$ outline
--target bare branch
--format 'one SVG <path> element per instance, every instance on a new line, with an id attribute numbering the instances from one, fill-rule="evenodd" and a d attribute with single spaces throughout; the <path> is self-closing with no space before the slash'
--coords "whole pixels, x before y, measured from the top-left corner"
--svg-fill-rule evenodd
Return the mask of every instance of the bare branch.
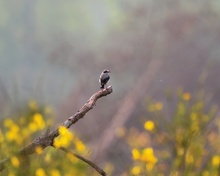
<path id="1" fill-rule="evenodd" d="M 53 142 L 56 137 L 59 136 L 58 128 L 54 131 L 50 132 L 48 128 L 46 132 L 46 133 L 35 139 L 29 144 L 23 148 L 18 152 L 17 156 L 26 157 L 36 152 L 36 148 L 38 147 L 42 147 L 40 148 L 44 149 L 49 146 L 53 146 Z M 112 93 L 113 91 L 112 86 L 109 86 L 108 88 L 100 90 L 92 95 L 90 98 L 82 108 L 76 113 L 70 117 L 65 121 L 61 124 L 61 126 L 65 126 L 66 128 L 70 128 L 70 126 L 76 123 L 79 119 L 83 118 L 88 111 L 92 109 L 98 99 L 102 97 Z M 4 170 L 6 168 L 6 164 L 9 160 L 9 158 L 7 158 L 0 161 L 0 172 Z"/>
<path id="2" fill-rule="evenodd" d="M 77 154 L 66 148 L 62 147 L 58 148 L 65 152 L 72 155 L 77 158 L 88 164 L 96 170 L 100 175 L 105 176 L 107 175 L 105 172 L 94 163 L 91 161 Z"/>

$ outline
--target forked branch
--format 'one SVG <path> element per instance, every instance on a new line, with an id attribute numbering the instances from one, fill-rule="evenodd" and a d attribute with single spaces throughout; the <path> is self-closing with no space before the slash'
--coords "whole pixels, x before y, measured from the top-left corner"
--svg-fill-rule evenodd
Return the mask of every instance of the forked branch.
<path id="1" fill-rule="evenodd" d="M 56 130 L 51 132 L 48 129 L 46 133 L 39 137 L 35 139 L 29 144 L 20 150 L 17 155 L 19 157 L 27 157 L 32 154 L 35 153 L 36 153 L 36 148 L 38 147 L 42 147 L 40 148 L 44 149 L 49 146 L 53 146 L 53 142 L 56 137 L 59 136 L 58 127 Z M 80 110 L 76 113 L 70 117 L 61 124 L 61 126 L 65 126 L 66 128 L 70 128 L 70 126 L 74 124 L 80 119 L 84 117 L 87 112 L 93 108 L 96 103 L 96 101 L 100 98 L 109 94 L 113 92 L 112 87 L 113 86 L 109 86 L 108 88 L 100 90 L 92 95 L 88 101 L 84 104 Z M 0 172 L 4 170 L 6 167 L 8 161 L 9 163 L 10 158 L 7 158 L 0 161 Z M 88 161 L 87 164 L 89 164 Z"/>

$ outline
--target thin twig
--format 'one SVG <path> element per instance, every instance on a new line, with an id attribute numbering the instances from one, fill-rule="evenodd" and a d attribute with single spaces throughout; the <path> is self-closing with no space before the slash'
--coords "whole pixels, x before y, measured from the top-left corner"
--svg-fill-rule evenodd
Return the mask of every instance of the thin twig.
<path id="1" fill-rule="evenodd" d="M 66 148 L 62 147 L 58 148 L 60 149 L 68 154 L 72 155 L 86 163 L 95 169 L 99 174 L 103 176 L 107 176 L 107 174 L 100 168 L 94 163 L 91 161 L 77 154 Z"/>

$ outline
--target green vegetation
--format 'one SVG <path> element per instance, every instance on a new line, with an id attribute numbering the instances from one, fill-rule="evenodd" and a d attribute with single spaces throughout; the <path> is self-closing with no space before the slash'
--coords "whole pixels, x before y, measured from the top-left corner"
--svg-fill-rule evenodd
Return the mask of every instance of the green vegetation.
<path id="1" fill-rule="evenodd" d="M 8 167 L 8 169 L 4 170 L 2 175 L 15 176 L 23 175 L 44 176 L 48 175 L 55 176 L 66 176 L 75 175 L 84 176 L 88 175 L 88 167 L 86 164 L 74 157 L 54 148 L 47 148 L 44 152 L 41 147 L 36 147 L 36 154 L 33 154 L 28 160 L 30 161 L 23 161 L 17 157 L 13 155 L 30 142 L 35 138 L 39 136 L 46 131 L 47 127 L 52 124 L 51 119 L 52 115 L 52 111 L 51 107 L 47 106 L 42 108 L 34 101 L 30 101 L 28 107 L 20 117 L 13 118 L 9 117 L 2 120 L 0 131 L 0 160 L 1 160 L 9 156 L 14 156 L 10 158 L 11 163 Z M 68 147 L 79 154 L 84 155 L 88 155 L 88 150 L 83 142 L 74 134 L 73 134 L 65 128 L 59 128 L 60 135 L 54 142 L 54 146 L 58 148 L 62 146 L 64 147 Z"/>
<path id="2" fill-rule="evenodd" d="M 220 172 L 220 152 L 219 148 L 220 144 L 220 120 L 216 111 L 217 107 L 208 107 L 202 99 L 201 97 L 191 97 L 190 93 L 179 91 L 175 108 L 166 113 L 161 102 L 151 103 L 153 102 L 148 103 L 147 110 L 148 108 L 147 118 L 152 119 L 147 121 L 143 124 L 145 131 L 141 132 L 134 128 L 130 130 L 128 137 L 128 141 L 132 149 L 132 154 L 134 162 L 133 166 L 130 170 L 131 175 L 158 175 L 163 176 L 168 175 L 177 176 L 181 175 L 194 176 L 200 175 L 207 176 L 218 176 Z M 169 100 L 166 105 L 166 108 L 170 104 Z"/>
<path id="3" fill-rule="evenodd" d="M 135 127 L 127 129 L 119 129 L 116 133 L 118 137 L 126 139 L 131 151 L 130 151 L 133 162 L 128 170 L 125 170 L 122 174 L 123 176 L 134 175 L 143 175 L 162 176 L 169 175 L 174 176 L 183 175 L 198 176 L 196 175 L 209 176 L 218 176 L 220 171 L 220 157 L 219 153 L 220 139 L 220 120 L 218 116 L 216 107 L 208 107 L 201 97 L 193 97 L 190 93 L 179 91 L 177 97 L 169 98 L 166 104 L 166 109 L 164 103 L 158 102 L 147 101 L 147 113 L 141 118 L 142 124 L 142 130 Z M 13 176 L 26 174 L 27 175 L 44 176 L 77 175 L 82 176 L 93 175 L 91 169 L 86 164 L 74 157 L 52 147 L 45 150 L 41 148 L 36 148 L 36 153 L 29 158 L 29 164 L 22 165 L 26 161 L 23 161 L 13 155 L 26 144 L 46 130 L 47 126 L 52 124 L 52 110 L 50 107 L 40 108 L 35 101 L 30 101 L 28 107 L 25 111 L 22 116 L 13 120 L 9 117 L 4 119 L 1 124 L 0 137 L 0 152 L 1 160 L 9 156 L 13 156 L 10 160 L 11 162 L 7 170 L 3 171 L 3 175 Z M 60 136 L 54 142 L 55 147 L 59 148 L 61 146 L 69 148 L 85 157 L 89 157 L 89 150 L 83 142 L 74 134 L 65 128 L 59 128 Z M 110 176 L 113 170 L 114 163 L 106 164 L 106 171 Z M 166 111 L 172 102 L 175 102 L 175 108 Z"/>

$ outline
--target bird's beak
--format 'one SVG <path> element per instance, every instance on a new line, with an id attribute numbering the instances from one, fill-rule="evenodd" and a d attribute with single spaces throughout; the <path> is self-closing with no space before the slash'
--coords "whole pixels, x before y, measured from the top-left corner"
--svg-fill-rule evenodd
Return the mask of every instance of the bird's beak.
<path id="1" fill-rule="evenodd" d="M 110 70 L 108 70 L 108 73 L 110 73 Z"/>

